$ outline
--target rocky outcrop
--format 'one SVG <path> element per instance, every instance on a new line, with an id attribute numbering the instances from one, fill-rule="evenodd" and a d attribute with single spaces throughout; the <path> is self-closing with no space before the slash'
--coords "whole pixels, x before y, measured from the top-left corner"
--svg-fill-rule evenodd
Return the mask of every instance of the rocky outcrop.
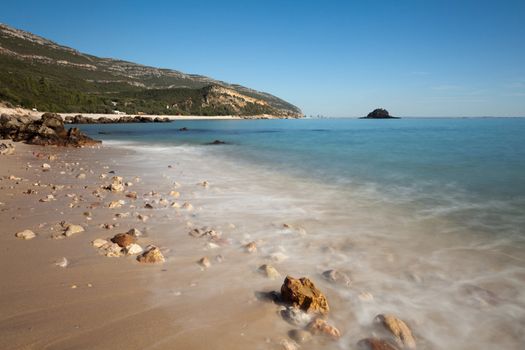
<path id="1" fill-rule="evenodd" d="M 360 118 L 363 119 L 400 119 L 397 117 L 392 117 L 387 110 L 382 108 L 378 108 L 369 113 L 366 117 Z"/>
<path id="2" fill-rule="evenodd" d="M 66 116 L 63 121 L 68 124 L 104 124 L 127 123 L 147 123 L 172 122 L 168 117 L 155 117 L 137 116 L 133 117 L 129 116 L 124 116 L 117 118 L 112 118 L 104 117 L 96 118 L 86 117 L 82 115 L 78 115 L 74 116 Z"/>
<path id="3" fill-rule="evenodd" d="M 62 119 L 59 115 L 51 113 L 44 113 L 40 119 L 35 119 L 28 116 L 10 116 L 3 113 L 0 117 L 0 137 L 28 143 L 28 144 L 43 145 L 72 146 L 77 147 L 97 144 L 101 141 L 94 140 L 81 132 L 78 128 L 73 128 L 66 130 Z"/>
<path id="4" fill-rule="evenodd" d="M 311 280 L 305 277 L 297 279 L 287 275 L 281 288 L 281 294 L 283 301 L 287 302 L 297 307 L 306 312 L 312 313 L 328 314 L 329 308 L 327 300 L 323 293 L 317 288 Z"/>

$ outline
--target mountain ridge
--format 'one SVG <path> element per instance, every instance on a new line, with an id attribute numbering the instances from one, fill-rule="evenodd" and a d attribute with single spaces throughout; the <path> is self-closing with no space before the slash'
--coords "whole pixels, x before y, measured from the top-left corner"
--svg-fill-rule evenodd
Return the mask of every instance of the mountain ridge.
<path id="1" fill-rule="evenodd" d="M 303 117 L 299 108 L 273 95 L 236 84 L 232 84 L 196 74 L 188 74 L 172 69 L 152 67 L 114 58 L 100 58 L 57 43 L 29 32 L 17 29 L 0 23 L 0 99 L 15 104 L 28 108 L 35 108 L 56 112 L 113 113 L 117 110 L 131 114 L 140 113 L 174 115 L 230 115 L 243 116 L 264 114 L 279 117 Z"/>

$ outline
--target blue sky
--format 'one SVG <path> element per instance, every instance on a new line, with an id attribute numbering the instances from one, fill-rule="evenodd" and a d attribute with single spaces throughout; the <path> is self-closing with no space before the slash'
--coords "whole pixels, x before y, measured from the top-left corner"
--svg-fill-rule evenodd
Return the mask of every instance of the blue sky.
<path id="1" fill-rule="evenodd" d="M 360 116 L 377 107 L 387 108 L 394 116 L 525 116 L 525 0 L 463 1 L 404 0 L 316 1 L 226 1 L 20 1 L 3 3 L 0 22 L 44 36 L 62 44 L 99 56 L 119 58 L 145 64 L 195 73 L 273 93 L 299 106 L 307 115 L 344 116 Z"/>

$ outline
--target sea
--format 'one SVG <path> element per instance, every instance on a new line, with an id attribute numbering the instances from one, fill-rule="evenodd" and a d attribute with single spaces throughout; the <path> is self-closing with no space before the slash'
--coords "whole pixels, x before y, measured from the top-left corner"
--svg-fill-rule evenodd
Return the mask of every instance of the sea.
<path id="1" fill-rule="evenodd" d="M 420 349 L 524 349 L 525 343 L 525 118 L 407 118 L 392 120 L 373 120 L 342 118 L 288 120 L 183 120 L 167 123 L 80 125 L 81 129 L 111 147 L 123 148 L 135 152 L 126 161 L 143 169 L 143 174 L 152 176 L 166 171 L 168 165 L 177 171 L 172 181 L 193 186 L 208 181 L 208 191 L 192 190 L 192 203 L 198 209 L 192 218 L 211 226 L 238 227 L 238 242 L 258 241 L 260 262 L 270 263 L 285 275 L 310 277 L 328 295 L 331 306 L 330 320 L 343 331 L 340 342 L 326 344 L 317 348 L 349 349 L 361 338 L 376 335 L 371 327 L 376 314 L 392 313 L 410 324 Z M 327 270 L 336 270 L 348 277 L 334 282 L 325 280 Z M 212 144 L 217 139 L 225 144 Z"/>

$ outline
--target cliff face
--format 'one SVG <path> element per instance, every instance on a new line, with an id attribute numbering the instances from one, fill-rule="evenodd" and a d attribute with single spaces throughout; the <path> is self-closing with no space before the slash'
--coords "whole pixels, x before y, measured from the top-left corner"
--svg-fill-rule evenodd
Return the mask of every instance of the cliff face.
<path id="1" fill-rule="evenodd" d="M 273 95 L 242 86 L 219 81 L 203 76 L 183 73 L 175 70 L 157 68 L 109 58 L 101 58 L 80 52 L 74 49 L 60 45 L 37 35 L 0 24 L 0 99 L 23 107 L 56 112 L 79 112 L 110 113 L 118 111 L 134 114 L 142 112 L 147 114 L 196 115 L 244 115 L 265 114 L 283 117 L 301 117 L 302 113 L 299 108 Z"/>

